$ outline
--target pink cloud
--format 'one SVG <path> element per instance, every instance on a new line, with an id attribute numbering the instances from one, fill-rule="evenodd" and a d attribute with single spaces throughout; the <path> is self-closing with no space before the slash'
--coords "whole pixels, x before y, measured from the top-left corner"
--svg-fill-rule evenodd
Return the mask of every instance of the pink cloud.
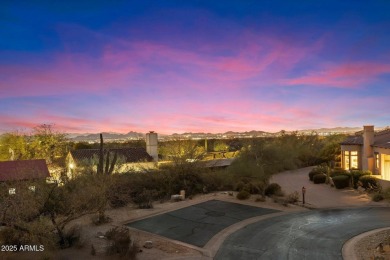
<path id="1" fill-rule="evenodd" d="M 375 81 L 380 75 L 390 73 L 390 65 L 386 64 L 365 62 L 358 62 L 354 63 L 351 63 L 331 66 L 319 72 L 314 72 L 306 76 L 284 80 L 283 83 L 290 85 L 317 85 L 330 87 L 349 88 L 355 88 L 359 87 L 363 84 L 369 82 Z"/>

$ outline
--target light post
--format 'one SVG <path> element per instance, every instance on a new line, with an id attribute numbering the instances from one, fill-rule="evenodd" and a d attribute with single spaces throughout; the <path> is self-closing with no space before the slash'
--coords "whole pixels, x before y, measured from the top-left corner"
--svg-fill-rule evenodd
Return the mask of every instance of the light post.
<path id="1" fill-rule="evenodd" d="M 303 202 L 303 206 L 305 203 L 305 195 L 306 189 L 303 185 L 302 190 L 302 194 Z"/>

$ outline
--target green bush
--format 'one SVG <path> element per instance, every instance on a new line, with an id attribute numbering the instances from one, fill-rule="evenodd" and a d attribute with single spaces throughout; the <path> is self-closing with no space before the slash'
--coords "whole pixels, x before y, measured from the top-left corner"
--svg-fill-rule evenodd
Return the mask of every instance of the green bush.
<path id="1" fill-rule="evenodd" d="M 238 192 L 237 197 L 236 195 L 237 199 L 241 200 L 245 200 L 249 198 L 251 196 L 249 192 L 245 190 L 240 190 L 242 191 Z"/>
<path id="2" fill-rule="evenodd" d="M 368 189 L 375 189 L 379 188 L 379 184 L 378 181 L 375 177 L 368 175 L 364 175 L 359 178 L 359 182 L 362 187 L 367 190 Z"/>
<path id="3" fill-rule="evenodd" d="M 342 189 L 348 187 L 349 187 L 350 179 L 350 177 L 346 175 L 339 175 L 332 178 L 334 184 L 337 189 Z"/>
<path id="4" fill-rule="evenodd" d="M 372 198 L 373 201 L 378 202 L 384 199 L 384 196 L 382 194 L 378 193 L 377 193 L 373 195 Z"/>
<path id="5" fill-rule="evenodd" d="M 372 173 L 369 171 L 353 170 L 352 172 L 351 170 L 351 175 L 353 179 L 353 188 L 356 189 L 358 188 L 358 182 L 361 176 L 371 175 Z"/>
<path id="6" fill-rule="evenodd" d="M 313 181 L 314 176 L 318 174 L 326 174 L 327 172 L 327 168 L 323 166 L 318 166 L 314 168 L 309 172 L 309 177 L 310 181 Z"/>
<path id="7" fill-rule="evenodd" d="M 279 184 L 275 183 L 272 183 L 268 185 L 265 189 L 265 195 L 267 196 L 278 195 L 282 195 L 282 193 L 281 186 Z"/>
<path id="8" fill-rule="evenodd" d="M 343 169 L 339 168 L 335 169 L 330 173 L 331 178 L 332 177 L 343 175 L 350 176 L 350 173 Z"/>
<path id="9" fill-rule="evenodd" d="M 313 170 L 309 172 L 309 180 L 312 181 L 313 181 L 313 177 L 319 173 L 313 169 Z"/>
<path id="10" fill-rule="evenodd" d="M 318 184 L 325 183 L 326 179 L 327 176 L 321 173 L 322 174 L 316 174 L 313 178 L 313 180 L 314 184 Z"/>

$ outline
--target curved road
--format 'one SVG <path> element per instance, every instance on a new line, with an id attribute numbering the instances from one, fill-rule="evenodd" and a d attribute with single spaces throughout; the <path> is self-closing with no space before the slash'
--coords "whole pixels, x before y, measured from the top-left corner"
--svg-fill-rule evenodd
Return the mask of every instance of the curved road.
<path id="1" fill-rule="evenodd" d="M 214 259 L 279 259 L 283 260 L 288 259 L 295 259 L 299 260 L 308 259 L 342 259 L 342 247 L 345 242 L 351 238 L 361 233 L 374 229 L 390 226 L 390 208 L 380 208 L 366 207 L 364 208 L 319 210 L 290 214 L 261 221 L 247 226 L 229 236 L 224 242 L 217 253 Z"/>

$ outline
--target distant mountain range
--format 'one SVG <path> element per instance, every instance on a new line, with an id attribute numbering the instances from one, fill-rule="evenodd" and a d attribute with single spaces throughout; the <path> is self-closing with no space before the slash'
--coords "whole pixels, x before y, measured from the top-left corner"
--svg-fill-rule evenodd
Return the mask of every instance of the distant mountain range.
<path id="1" fill-rule="evenodd" d="M 125 134 L 109 132 L 103 132 L 103 137 L 105 140 L 116 139 L 114 140 L 123 139 L 135 139 L 144 138 L 146 134 L 131 131 Z M 68 138 L 74 141 L 92 141 L 99 140 L 100 138 L 100 133 L 92 134 L 79 134 L 71 133 L 73 134 L 68 134 Z"/>
<path id="2" fill-rule="evenodd" d="M 269 132 L 252 130 L 253 131 L 239 132 L 230 131 L 223 133 L 205 133 L 199 132 L 197 133 L 187 132 L 179 134 L 178 133 L 174 133 L 170 135 L 159 134 L 159 137 L 166 138 L 177 138 L 181 137 L 192 138 L 211 138 L 234 137 L 259 137 L 274 136 L 280 134 L 282 131 L 274 133 Z M 316 132 L 320 134 L 331 133 L 354 133 L 362 130 L 362 127 L 337 127 L 333 128 L 325 128 L 313 129 L 297 130 L 298 133 L 307 133 Z M 145 133 L 140 133 L 132 131 L 125 134 L 110 132 L 104 132 L 102 133 L 105 140 L 114 140 L 141 139 L 145 137 Z M 100 133 L 93 134 L 89 133 L 81 134 L 72 133 L 68 135 L 69 139 L 76 141 L 95 141 L 100 139 Z M 381 130 L 387 127 L 376 127 L 376 130 Z M 294 131 L 284 131 L 286 133 L 296 132 Z"/>

